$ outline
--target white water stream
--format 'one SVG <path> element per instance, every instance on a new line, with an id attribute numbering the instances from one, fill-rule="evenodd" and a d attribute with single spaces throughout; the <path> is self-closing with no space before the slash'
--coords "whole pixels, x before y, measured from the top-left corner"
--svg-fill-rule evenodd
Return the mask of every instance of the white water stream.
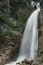
<path id="1" fill-rule="evenodd" d="M 35 59 L 37 56 L 38 44 L 38 14 L 40 10 L 39 3 L 35 6 L 37 6 L 37 9 L 32 13 L 30 17 L 27 21 L 26 27 L 24 33 L 21 45 L 20 52 L 18 58 L 15 62 L 11 62 L 11 63 L 5 65 L 16 65 L 17 62 L 20 62 L 26 58 L 30 58 Z"/>

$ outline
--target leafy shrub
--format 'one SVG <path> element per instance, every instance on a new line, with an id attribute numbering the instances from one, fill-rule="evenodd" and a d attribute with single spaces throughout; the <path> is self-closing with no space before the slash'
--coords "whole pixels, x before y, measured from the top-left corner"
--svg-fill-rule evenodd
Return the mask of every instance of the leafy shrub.
<path id="1" fill-rule="evenodd" d="M 2 34 L 0 34 L 0 42 L 4 42 L 5 41 L 5 37 L 8 36 L 11 38 L 15 35 L 9 31 L 5 31 L 7 32 L 2 32 Z"/>
<path id="2" fill-rule="evenodd" d="M 5 21 L 6 24 L 10 27 L 14 29 L 14 25 L 10 19 L 9 21 L 9 15 L 2 12 L 0 12 L 0 18 Z"/>
<path id="3" fill-rule="evenodd" d="M 16 25 L 14 25 L 13 21 L 9 19 L 11 17 L 9 15 L 2 12 L 0 12 L 0 17 L 4 22 L 5 20 L 5 22 L 8 26 L 14 30 L 20 30 L 21 28 L 24 24 L 21 20 L 16 20 Z M 3 22 L 2 21 L 2 23 L 3 23 Z"/>
<path id="4" fill-rule="evenodd" d="M 9 31 L 6 31 L 2 33 L 2 36 L 8 36 L 12 37 L 14 34 L 13 33 Z"/>
<path id="5" fill-rule="evenodd" d="M 24 23 L 20 20 L 18 20 L 16 21 L 15 30 L 19 31 L 24 25 Z"/>

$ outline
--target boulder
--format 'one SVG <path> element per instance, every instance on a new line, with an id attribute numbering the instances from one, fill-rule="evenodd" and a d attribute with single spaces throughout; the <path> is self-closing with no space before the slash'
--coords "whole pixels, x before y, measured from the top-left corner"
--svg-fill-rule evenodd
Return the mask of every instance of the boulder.
<path id="1" fill-rule="evenodd" d="M 30 58 L 28 58 L 24 60 L 24 63 L 27 64 L 32 64 L 33 62 L 34 61 Z"/>

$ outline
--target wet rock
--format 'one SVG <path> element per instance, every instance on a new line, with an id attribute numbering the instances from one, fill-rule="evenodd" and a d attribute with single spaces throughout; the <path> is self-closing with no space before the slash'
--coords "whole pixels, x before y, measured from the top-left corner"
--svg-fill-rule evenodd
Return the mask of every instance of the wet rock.
<path id="1" fill-rule="evenodd" d="M 32 64 L 33 65 L 40 65 L 38 63 L 34 61 Z"/>
<path id="2" fill-rule="evenodd" d="M 8 42 L 12 39 L 8 36 L 5 36 L 5 41 Z"/>
<path id="3" fill-rule="evenodd" d="M 36 60 L 36 62 L 39 62 L 39 64 L 42 63 L 42 57 L 38 57 Z"/>
<path id="4" fill-rule="evenodd" d="M 8 43 L 9 45 L 14 47 L 15 43 L 11 42 Z"/>
<path id="5" fill-rule="evenodd" d="M 21 62 L 17 62 L 16 65 L 19 65 L 20 63 Z"/>
<path id="6" fill-rule="evenodd" d="M 34 61 L 30 58 L 26 59 L 24 61 L 25 64 L 32 64 L 33 62 Z"/>
<path id="7" fill-rule="evenodd" d="M 42 52 L 40 52 L 40 50 L 43 50 L 43 9 L 41 9 L 40 13 L 39 13 L 39 18 L 38 18 L 38 21 L 39 21 L 38 27 L 39 26 L 39 34 L 41 35 L 39 36 L 39 46 L 38 47 L 39 47 L 39 54 L 40 56 L 43 55 L 43 53 Z M 40 34 L 41 33 L 41 34 Z"/>
<path id="8" fill-rule="evenodd" d="M 43 65 L 43 63 L 39 64 L 42 65 Z"/>

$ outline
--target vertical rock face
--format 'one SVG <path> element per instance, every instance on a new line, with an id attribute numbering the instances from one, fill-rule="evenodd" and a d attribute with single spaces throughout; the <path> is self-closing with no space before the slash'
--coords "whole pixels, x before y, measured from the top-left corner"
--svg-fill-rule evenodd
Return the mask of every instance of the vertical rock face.
<path id="1" fill-rule="evenodd" d="M 37 23 L 41 23 L 39 25 L 39 35 L 40 33 L 39 40 L 39 48 L 40 52 L 38 53 L 42 53 L 43 51 L 43 9 L 42 9 L 39 14 L 39 22 Z"/>

